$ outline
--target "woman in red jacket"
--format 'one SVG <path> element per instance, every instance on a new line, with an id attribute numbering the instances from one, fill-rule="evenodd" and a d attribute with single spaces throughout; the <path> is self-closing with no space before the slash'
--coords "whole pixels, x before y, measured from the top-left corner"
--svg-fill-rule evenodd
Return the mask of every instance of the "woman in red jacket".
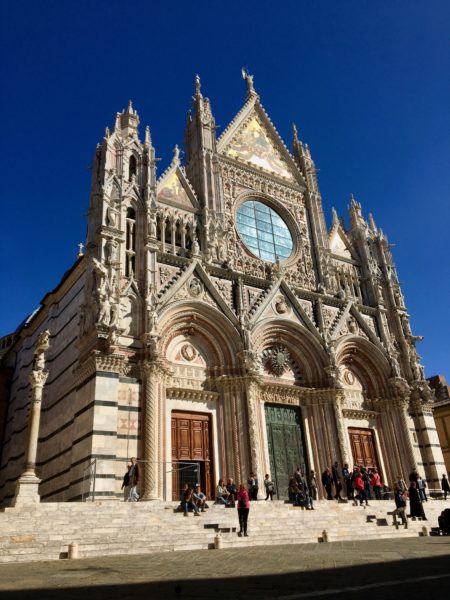
<path id="1" fill-rule="evenodd" d="M 367 498 L 366 496 L 364 482 L 360 471 L 357 469 L 356 471 L 355 469 L 354 480 L 354 484 L 356 492 L 357 492 L 359 501 L 362 507 L 364 500 L 367 506 L 368 504 Z"/>
<path id="2" fill-rule="evenodd" d="M 371 474 L 370 479 L 371 485 L 374 491 L 377 500 L 381 500 L 381 481 L 380 476 L 376 468 L 373 468 Z"/>
<path id="3" fill-rule="evenodd" d="M 242 537 L 242 533 L 246 537 L 248 537 L 247 528 L 248 519 L 250 507 L 250 502 L 248 492 L 245 485 L 242 482 L 239 487 L 239 490 L 236 495 L 236 503 L 238 512 L 240 529 L 238 533 L 238 537 Z"/>

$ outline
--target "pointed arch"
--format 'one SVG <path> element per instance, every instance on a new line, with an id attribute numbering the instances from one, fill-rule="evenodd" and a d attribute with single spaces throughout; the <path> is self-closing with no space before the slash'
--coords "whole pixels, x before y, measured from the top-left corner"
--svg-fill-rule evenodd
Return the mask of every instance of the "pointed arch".
<path id="1" fill-rule="evenodd" d="M 336 349 L 336 362 L 339 367 L 346 367 L 350 370 L 354 371 L 361 383 L 366 393 L 373 397 L 384 396 L 387 392 L 387 381 L 391 375 L 391 368 L 386 358 L 380 349 L 371 342 L 358 336 L 345 336 L 339 340 Z"/>
<path id="2" fill-rule="evenodd" d="M 325 387 L 327 383 L 326 375 L 324 370 L 327 365 L 327 355 L 323 348 L 311 332 L 297 323 L 284 320 L 267 319 L 261 322 L 252 333 L 252 346 L 260 354 L 272 345 L 277 344 L 284 344 L 297 365 L 302 376 L 301 384 L 306 387 Z"/>
<path id="3" fill-rule="evenodd" d="M 183 301 L 168 305 L 159 316 L 160 341 L 159 346 L 162 356 L 166 357 L 167 349 L 171 341 L 175 336 L 183 334 L 187 337 L 197 336 L 203 340 L 206 347 L 205 362 L 213 375 L 236 373 L 239 369 L 238 353 L 243 349 L 240 335 L 231 322 L 221 313 L 213 307 L 194 301 Z"/>

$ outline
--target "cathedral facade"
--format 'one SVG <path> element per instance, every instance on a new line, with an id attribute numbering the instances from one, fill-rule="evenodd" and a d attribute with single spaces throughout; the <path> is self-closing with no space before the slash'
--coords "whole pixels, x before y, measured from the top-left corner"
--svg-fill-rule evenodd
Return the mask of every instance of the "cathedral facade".
<path id="1" fill-rule="evenodd" d="M 389 486 L 415 466 L 435 488 L 444 463 L 432 413 L 432 397 L 415 347 L 419 337 L 413 335 L 388 241 L 371 216 L 365 221 L 360 204 L 351 197 L 348 229 L 334 211 L 331 230 L 326 227 L 315 167 L 308 146 L 300 141 L 294 126 L 292 153 L 287 149 L 263 107 L 249 74 L 245 74 L 247 94 L 243 107 L 218 138 L 211 103 L 202 93 L 198 76 L 185 133 L 183 165 L 177 146 L 169 168 L 157 179 L 155 153 L 148 127 L 141 142 L 138 115 L 132 106 L 117 115 L 113 129 L 107 129 L 94 157 L 86 250 L 32 316 L 2 341 L 1 384 L 2 451 L 0 469 L 0 498 L 5 505 L 12 502 L 25 459 L 32 388 L 33 349 L 39 335 L 48 330 L 47 375 L 41 401 L 36 463 L 41 501 L 82 500 L 90 465 L 96 464 L 96 497 L 117 498 L 128 457 L 137 456 L 142 468 L 141 500 L 170 500 L 178 498 L 183 473 L 197 478 L 210 497 L 220 477 L 245 481 L 252 470 L 261 481 L 270 472 L 280 497 L 285 494 L 289 476 L 297 466 L 320 473 L 334 462 L 377 467 Z"/>

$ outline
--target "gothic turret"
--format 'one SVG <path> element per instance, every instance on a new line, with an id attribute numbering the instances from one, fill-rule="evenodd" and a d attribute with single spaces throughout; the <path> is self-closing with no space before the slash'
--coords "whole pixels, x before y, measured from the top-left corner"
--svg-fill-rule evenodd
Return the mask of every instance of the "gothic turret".
<path id="1" fill-rule="evenodd" d="M 217 156 L 216 141 L 216 127 L 209 99 L 202 96 L 200 78 L 197 74 L 195 81 L 195 92 L 192 111 L 189 112 L 185 134 L 186 172 L 189 180 L 194 188 L 202 206 L 219 213 L 223 213 L 223 202 Z"/>

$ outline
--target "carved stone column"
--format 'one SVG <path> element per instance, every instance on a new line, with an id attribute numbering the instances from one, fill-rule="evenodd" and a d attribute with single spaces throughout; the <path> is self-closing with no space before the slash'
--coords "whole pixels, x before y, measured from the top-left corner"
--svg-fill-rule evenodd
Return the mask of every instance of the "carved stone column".
<path id="1" fill-rule="evenodd" d="M 259 480 L 261 489 L 261 487 L 263 480 L 261 469 L 261 445 L 260 434 L 258 424 L 259 420 L 258 415 L 260 388 L 259 381 L 255 378 L 248 377 L 246 383 L 247 406 L 249 425 L 249 441 L 250 447 L 251 469 Z"/>
<path id="2" fill-rule="evenodd" d="M 159 361 L 141 363 L 141 368 L 143 376 L 144 398 L 143 452 L 145 462 L 140 500 L 143 501 L 155 500 L 159 499 L 159 464 L 160 460 L 159 451 L 159 394 L 161 382 L 163 383 L 166 373 L 165 369 Z"/>
<path id="3" fill-rule="evenodd" d="M 338 438 L 339 448 L 341 456 L 342 465 L 346 464 L 346 463 L 350 464 L 348 456 L 346 439 L 347 433 L 344 425 L 344 421 L 343 414 L 342 410 L 345 398 L 345 393 L 342 391 L 338 391 L 335 396 L 333 404 L 335 415 Z"/>
<path id="4" fill-rule="evenodd" d="M 44 370 L 45 361 L 44 354 L 49 347 L 49 331 L 44 331 L 39 335 L 34 352 L 34 360 L 33 369 L 29 375 L 29 379 L 31 386 L 32 397 L 27 432 L 27 444 L 25 458 L 25 468 L 17 482 L 15 496 L 12 503 L 13 506 L 36 504 L 40 503 L 39 491 L 38 489 L 40 480 L 35 473 L 41 412 L 41 404 L 44 385 L 48 377 L 48 371 Z"/>

